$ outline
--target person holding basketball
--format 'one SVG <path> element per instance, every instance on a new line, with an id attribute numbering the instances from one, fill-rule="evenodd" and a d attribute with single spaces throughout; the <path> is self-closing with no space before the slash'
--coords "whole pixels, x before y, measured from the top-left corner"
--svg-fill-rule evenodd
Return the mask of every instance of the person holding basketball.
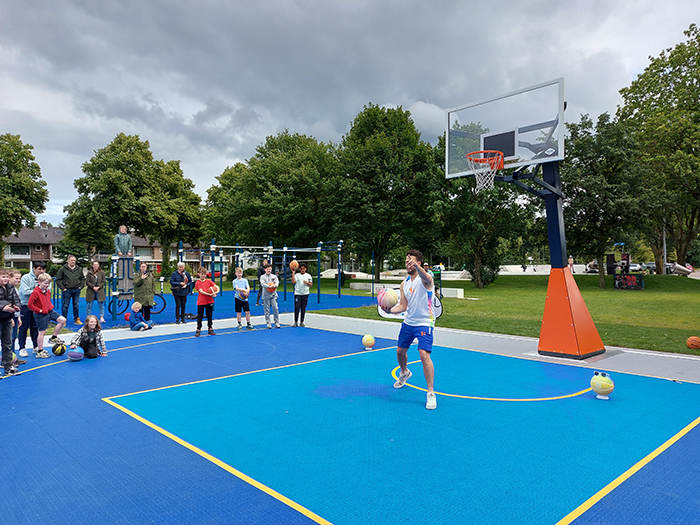
<path id="1" fill-rule="evenodd" d="M 432 276 L 422 268 L 424 260 L 422 253 L 417 250 L 408 250 L 406 257 L 406 268 L 408 276 L 404 281 L 400 289 L 400 298 L 398 303 L 390 309 L 390 313 L 397 313 L 406 312 L 399 334 L 397 349 L 397 358 L 401 370 L 398 380 L 393 384 L 394 388 L 402 388 L 408 379 L 413 375 L 407 366 L 407 352 L 414 339 L 418 338 L 418 347 L 427 386 L 426 409 L 432 410 L 436 408 L 437 404 L 434 388 L 434 367 L 431 357 L 433 339 L 434 319 L 432 308 L 432 295 L 434 291 L 434 285 Z"/>

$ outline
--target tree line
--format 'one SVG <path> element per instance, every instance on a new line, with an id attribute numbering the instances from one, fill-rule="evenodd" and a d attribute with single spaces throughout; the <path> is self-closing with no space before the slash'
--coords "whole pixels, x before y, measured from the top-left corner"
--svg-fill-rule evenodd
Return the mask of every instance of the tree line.
<path id="1" fill-rule="evenodd" d="M 526 263 L 533 254 L 547 258 L 547 237 L 542 203 L 511 185 L 497 184 L 493 190 L 476 192 L 473 178 L 445 179 L 445 135 L 434 145 L 422 140 L 408 111 L 369 104 L 357 115 L 339 143 L 327 143 L 287 130 L 267 137 L 249 160 L 225 168 L 202 202 L 176 160 L 154 160 L 148 141 L 121 133 L 82 166 L 83 176 L 73 182 L 79 197 L 65 208 L 63 251 L 88 255 L 95 250 L 109 249 L 117 227 L 124 223 L 136 234 L 166 246 L 179 240 L 206 247 L 212 237 L 222 245 L 241 244 L 310 247 L 320 242 L 343 239 L 348 251 L 368 269 L 370 259 L 400 263 L 407 248 L 416 247 L 437 261 L 449 259 L 472 274 L 475 285 L 481 288 L 495 279 L 502 263 Z M 580 261 L 603 258 L 615 244 L 623 243 L 629 252 L 650 250 L 660 268 L 664 234 L 679 263 L 700 261 L 700 33 L 694 24 L 684 33 L 688 40 L 662 52 L 630 85 L 621 90 L 623 101 L 614 114 L 607 112 L 595 118 L 582 114 L 578 122 L 567 124 L 566 155 L 561 171 L 568 250 Z M 49 196 L 29 146 L 17 135 L 0 135 L 0 201 L 5 212 L 0 220 L 0 231 L 5 237 L 24 225 L 33 226 L 35 215 L 42 212 Z M 377 279 L 382 265 L 375 266 Z M 603 264 L 599 264 L 602 287 Z"/>

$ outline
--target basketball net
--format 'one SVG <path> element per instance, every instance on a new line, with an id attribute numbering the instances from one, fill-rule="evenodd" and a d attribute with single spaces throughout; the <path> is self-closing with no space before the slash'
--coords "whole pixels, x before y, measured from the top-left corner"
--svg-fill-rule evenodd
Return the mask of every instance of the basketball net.
<path id="1" fill-rule="evenodd" d="M 493 189 L 495 177 L 498 171 L 504 168 L 504 160 L 502 152 L 493 150 L 484 150 L 470 153 L 466 155 L 467 163 L 470 170 L 474 173 L 476 181 L 476 191 L 487 190 Z"/>

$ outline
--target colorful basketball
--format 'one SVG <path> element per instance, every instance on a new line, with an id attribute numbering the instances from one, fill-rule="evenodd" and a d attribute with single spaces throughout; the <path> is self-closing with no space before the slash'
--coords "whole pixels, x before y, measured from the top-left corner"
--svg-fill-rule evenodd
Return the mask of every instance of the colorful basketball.
<path id="1" fill-rule="evenodd" d="M 62 343 L 57 343 L 52 347 L 52 351 L 54 355 L 59 356 L 64 355 L 67 349 L 65 343 L 60 342 Z"/>
<path id="2" fill-rule="evenodd" d="M 298 270 L 299 264 L 296 260 L 292 260 L 289 265 L 289 268 L 294 271 Z"/>
<path id="3" fill-rule="evenodd" d="M 67 357 L 72 361 L 78 361 L 82 360 L 84 356 L 84 352 L 82 348 L 78 347 L 74 348 L 76 349 L 71 349 L 67 351 Z"/>
<path id="4" fill-rule="evenodd" d="M 239 294 L 242 299 L 247 299 L 249 295 L 250 294 L 246 291 L 240 291 Z"/>
<path id="5" fill-rule="evenodd" d="M 689 348 L 696 349 L 700 349 L 700 337 L 696 336 L 692 336 L 687 339 L 686 343 L 688 347 Z"/>
<path id="6" fill-rule="evenodd" d="M 399 299 L 398 295 L 396 291 L 392 289 L 386 289 L 386 288 L 379 291 L 377 295 L 377 301 L 380 308 L 388 312 L 391 308 L 397 304 Z"/>
<path id="7" fill-rule="evenodd" d="M 609 394 L 612 393 L 615 387 L 614 383 L 610 375 L 604 372 L 599 372 L 595 371 L 590 383 L 592 390 L 596 393 L 598 398 L 603 399 L 607 399 Z"/>
<path id="8" fill-rule="evenodd" d="M 18 361 L 18 358 L 16 354 L 14 353 L 16 352 L 12 352 L 12 362 L 15 363 Z"/>
<path id="9" fill-rule="evenodd" d="M 362 344 L 367 348 L 371 348 L 375 345 L 375 340 L 373 336 L 369 334 L 363 336 L 362 340 Z"/>

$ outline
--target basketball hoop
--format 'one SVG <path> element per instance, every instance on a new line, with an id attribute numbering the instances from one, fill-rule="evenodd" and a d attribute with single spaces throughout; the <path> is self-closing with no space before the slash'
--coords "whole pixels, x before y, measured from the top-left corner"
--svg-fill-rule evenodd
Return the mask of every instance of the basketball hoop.
<path id="1" fill-rule="evenodd" d="M 497 172 L 504 168 L 504 157 L 502 151 L 490 150 L 483 150 L 470 153 L 466 155 L 467 162 L 470 170 L 474 173 L 476 180 L 476 191 L 489 190 L 494 188 L 494 180 Z"/>

